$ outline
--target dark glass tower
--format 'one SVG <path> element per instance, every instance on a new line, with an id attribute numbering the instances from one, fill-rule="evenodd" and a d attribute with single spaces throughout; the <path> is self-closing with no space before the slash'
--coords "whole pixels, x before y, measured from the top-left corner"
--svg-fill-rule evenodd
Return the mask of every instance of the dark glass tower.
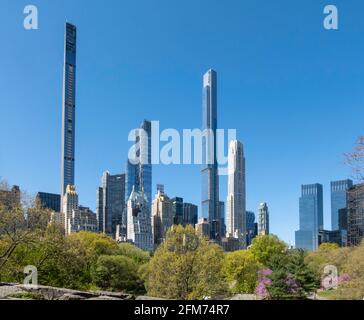
<path id="1" fill-rule="evenodd" d="M 64 59 L 63 82 L 62 120 L 61 167 L 61 198 L 65 194 L 67 185 L 74 185 L 74 174 L 75 152 L 75 111 L 76 81 L 76 27 L 70 23 L 66 23 L 64 45 Z"/>
<path id="2" fill-rule="evenodd" d="M 218 167 L 216 152 L 216 142 L 217 118 L 217 73 L 211 69 L 203 76 L 203 119 L 202 128 L 207 134 L 207 138 L 203 140 L 202 150 L 203 154 L 202 177 L 202 209 L 201 216 L 209 221 L 210 227 L 210 239 L 216 239 L 220 233 L 220 215 L 219 192 Z"/>
<path id="3" fill-rule="evenodd" d="M 107 171 L 102 175 L 101 186 L 97 190 L 97 211 L 98 227 L 99 231 L 110 235 L 114 237 L 116 233 L 116 226 L 118 225 L 122 226 L 122 218 L 125 207 L 124 194 L 125 196 L 125 174 L 120 174 L 112 175 Z"/>
<path id="4" fill-rule="evenodd" d="M 353 185 L 353 181 L 348 179 L 347 180 L 335 181 L 331 182 L 331 220 L 332 230 L 339 230 L 339 210 L 346 208 L 346 196 L 347 190 L 351 188 Z"/>

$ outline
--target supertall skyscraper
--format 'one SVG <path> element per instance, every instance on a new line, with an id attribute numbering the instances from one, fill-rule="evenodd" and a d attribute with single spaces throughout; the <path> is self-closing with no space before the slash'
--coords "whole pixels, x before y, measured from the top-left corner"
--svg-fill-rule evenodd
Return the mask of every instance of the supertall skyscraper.
<path id="1" fill-rule="evenodd" d="M 76 42 L 77 36 L 76 27 L 70 23 L 66 23 L 65 29 L 64 48 L 64 58 L 63 81 L 62 121 L 61 164 L 61 199 L 66 192 L 67 185 L 75 185 L 74 181 L 75 147 L 75 113 L 76 105 L 75 101 L 76 91 Z"/>
<path id="2" fill-rule="evenodd" d="M 335 181 L 331 182 L 331 220 L 332 230 L 339 230 L 339 210 L 342 209 L 346 208 L 346 198 L 347 190 L 351 188 L 353 185 L 353 181 L 348 179 L 347 180 Z"/>
<path id="3" fill-rule="evenodd" d="M 302 185 L 301 190 L 301 196 L 299 200 L 299 222 L 300 228 L 295 234 L 295 240 L 296 248 L 299 248 L 309 250 L 316 250 L 318 246 L 318 241 L 319 231 L 323 229 L 323 186 L 320 184 L 310 184 L 308 185 Z"/>
<path id="4" fill-rule="evenodd" d="M 228 185 L 227 208 L 226 224 L 227 226 L 227 236 L 239 239 L 242 248 L 246 247 L 246 201 L 245 178 L 245 161 L 242 143 L 236 140 L 232 140 L 229 145 L 228 162 Z"/>
<path id="5" fill-rule="evenodd" d="M 203 76 L 203 119 L 202 128 L 207 134 L 207 138 L 203 140 L 202 151 L 203 155 L 202 176 L 202 210 L 201 214 L 203 218 L 207 219 L 210 225 L 210 239 L 216 239 L 219 237 L 220 229 L 220 215 L 219 192 L 218 166 L 216 152 L 216 141 L 217 119 L 217 73 L 211 69 Z M 209 150 L 205 150 L 207 146 Z"/>

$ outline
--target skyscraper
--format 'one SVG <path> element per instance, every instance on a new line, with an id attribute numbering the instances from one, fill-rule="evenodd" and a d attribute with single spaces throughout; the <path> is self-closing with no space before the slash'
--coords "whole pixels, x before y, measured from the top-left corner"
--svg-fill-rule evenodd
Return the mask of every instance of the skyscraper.
<path id="1" fill-rule="evenodd" d="M 351 188 L 353 184 L 352 180 L 346 179 L 348 180 L 335 181 L 331 182 L 331 222 L 332 230 L 338 230 L 339 228 L 339 210 L 345 208 L 346 208 L 346 196 L 347 190 Z"/>
<path id="2" fill-rule="evenodd" d="M 256 235 L 255 224 L 255 213 L 251 211 L 246 211 L 246 219 L 247 237 L 247 246 L 251 245 L 252 243 L 252 241 L 257 234 Z"/>
<path id="3" fill-rule="evenodd" d="M 185 203 L 184 201 L 183 206 L 183 223 L 184 225 L 188 225 L 189 224 L 194 226 L 197 224 L 198 220 L 198 208 L 196 205 L 189 203 Z"/>
<path id="4" fill-rule="evenodd" d="M 203 154 L 202 177 L 202 209 L 201 216 L 206 219 L 210 225 L 210 238 L 215 240 L 220 231 L 219 188 L 218 168 L 216 152 L 216 142 L 217 118 L 217 73 L 211 69 L 203 76 L 203 119 L 202 128 L 205 133 L 207 138 L 203 140 L 202 150 Z M 209 150 L 205 150 L 207 146 Z"/>
<path id="5" fill-rule="evenodd" d="M 171 199 L 173 216 L 173 223 L 176 225 L 183 225 L 183 198 L 179 197 L 175 197 Z"/>
<path id="6" fill-rule="evenodd" d="M 258 234 L 261 235 L 269 235 L 269 212 L 267 203 L 263 202 L 265 203 L 261 203 L 258 210 Z"/>
<path id="7" fill-rule="evenodd" d="M 64 215 L 65 222 L 64 225 L 65 230 L 65 234 L 68 235 L 72 232 L 72 227 L 71 222 L 74 210 L 78 210 L 78 193 L 77 195 L 75 186 L 71 185 L 67 185 L 66 192 L 62 198 L 63 203 L 62 208 L 62 212 Z"/>
<path id="8" fill-rule="evenodd" d="M 295 234 L 295 238 L 296 248 L 299 248 L 309 250 L 316 250 L 318 246 L 319 240 L 318 238 L 320 230 L 323 230 L 323 186 L 320 184 L 311 184 L 307 185 L 302 185 L 301 190 L 301 196 L 299 200 L 299 224 L 300 228 Z"/>
<path id="9" fill-rule="evenodd" d="M 364 184 L 358 184 L 349 189 L 347 195 L 347 240 L 348 246 L 356 246 L 360 244 L 364 238 Z"/>
<path id="10" fill-rule="evenodd" d="M 153 201 L 152 208 L 152 227 L 154 244 L 157 245 L 161 244 L 165 238 L 167 232 L 173 225 L 173 218 L 172 203 L 168 196 L 164 192 L 158 191 Z"/>
<path id="11" fill-rule="evenodd" d="M 125 174 L 120 174 L 112 175 L 107 171 L 103 173 L 101 181 L 101 185 L 97 191 L 97 213 L 98 225 L 99 231 L 110 235 L 114 237 L 116 233 L 116 225 L 122 225 L 122 217 L 125 206 Z"/>
<path id="12" fill-rule="evenodd" d="M 148 202 L 147 198 L 143 191 L 136 191 L 133 189 L 127 203 L 127 240 L 131 241 L 138 247 L 144 250 L 148 251 L 152 251 L 154 247 L 153 240 L 151 222 L 150 206 Z"/>
<path id="13" fill-rule="evenodd" d="M 60 212 L 61 210 L 61 206 L 60 208 L 61 202 L 61 198 L 59 194 L 55 194 L 42 192 L 38 192 L 36 196 L 36 200 L 39 201 L 40 205 L 44 208 L 52 210 L 56 212 Z"/>
<path id="14" fill-rule="evenodd" d="M 126 182 L 125 201 L 127 201 L 134 187 L 134 191 L 139 191 L 143 190 L 146 196 L 149 203 L 151 204 L 152 200 L 152 175 L 151 152 L 151 121 L 144 120 L 141 125 L 139 129 L 144 130 L 144 134 L 145 132 L 148 138 L 143 141 L 139 138 L 145 136 L 137 130 L 135 139 L 137 140 L 135 142 L 140 144 L 140 149 L 136 151 L 136 156 L 140 158 L 143 161 L 132 161 L 136 159 L 128 159 L 127 163 L 126 174 Z"/>
<path id="15" fill-rule="evenodd" d="M 76 92 L 76 42 L 77 36 L 76 27 L 70 23 L 66 23 L 65 29 L 64 50 L 63 90 L 62 115 L 62 121 L 61 164 L 61 199 L 66 192 L 67 185 L 75 185 L 74 173 L 75 169 L 74 167 L 75 159 L 75 112 L 76 106 L 75 102 Z"/>
<path id="16" fill-rule="evenodd" d="M 227 223 L 227 233 L 228 237 L 233 237 L 241 240 L 241 246 L 246 248 L 246 202 L 245 179 L 245 161 L 242 143 L 236 140 L 232 140 L 229 145 L 228 162 L 228 187 L 226 225 Z"/>

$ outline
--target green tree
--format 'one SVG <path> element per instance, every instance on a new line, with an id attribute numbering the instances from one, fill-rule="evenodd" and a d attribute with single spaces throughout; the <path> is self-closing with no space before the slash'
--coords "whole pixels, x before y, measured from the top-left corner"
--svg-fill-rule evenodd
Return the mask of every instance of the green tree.
<path id="1" fill-rule="evenodd" d="M 246 294 L 254 293 L 257 285 L 258 279 L 258 272 L 262 267 L 260 263 L 256 260 L 251 251 L 243 250 L 227 253 L 226 253 L 224 257 L 223 272 L 226 280 L 230 285 L 230 291 L 233 293 L 248 293 Z"/>
<path id="2" fill-rule="evenodd" d="M 222 249 L 217 245 L 211 244 L 205 239 L 198 236 L 192 226 L 183 227 L 181 226 L 175 226 L 167 233 L 165 242 L 158 248 L 144 272 L 148 294 L 156 297 L 175 299 L 201 299 L 205 297 L 215 297 L 220 295 L 226 293 L 226 285 L 223 279 L 222 273 L 223 255 Z"/>
<path id="3" fill-rule="evenodd" d="M 275 235 L 262 235 L 255 238 L 252 243 L 251 251 L 256 260 L 263 265 L 267 266 L 270 259 L 275 256 L 283 256 L 288 246 Z"/>
<path id="4" fill-rule="evenodd" d="M 143 281 L 138 276 L 138 267 L 137 263 L 127 256 L 117 255 L 111 256 L 103 255 L 98 258 L 95 268 L 92 273 L 93 283 L 100 288 L 106 290 L 118 290 L 133 293 L 144 293 L 145 291 Z"/>

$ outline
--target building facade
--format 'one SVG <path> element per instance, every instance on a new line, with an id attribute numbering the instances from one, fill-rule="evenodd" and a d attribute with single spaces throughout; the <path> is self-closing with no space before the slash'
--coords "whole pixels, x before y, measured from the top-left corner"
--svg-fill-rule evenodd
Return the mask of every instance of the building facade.
<path id="1" fill-rule="evenodd" d="M 150 206 L 147 198 L 143 191 L 138 191 L 132 190 L 132 191 L 127 204 L 127 241 L 131 241 L 133 243 L 138 247 L 143 250 L 149 251 L 153 251 L 154 247 L 151 223 L 151 219 Z"/>
<path id="2" fill-rule="evenodd" d="M 197 224 L 198 220 L 198 206 L 190 203 L 185 203 L 184 201 L 183 206 L 183 224 L 186 225 L 190 225 L 194 226 Z"/>
<path id="3" fill-rule="evenodd" d="M 171 199 L 173 216 L 173 224 L 178 225 L 183 225 L 183 198 L 179 197 L 175 197 Z"/>
<path id="4" fill-rule="evenodd" d="M 122 225 L 123 221 L 123 214 L 125 207 L 125 174 L 120 174 L 112 175 L 107 171 L 103 173 L 101 181 L 101 186 L 97 190 L 97 199 L 96 212 L 98 223 L 98 227 L 99 231 L 105 233 L 114 237 L 116 233 L 116 225 Z"/>
<path id="5" fill-rule="evenodd" d="M 76 209 L 72 209 L 72 213 L 68 218 L 68 234 L 83 231 L 93 232 L 97 232 L 98 230 L 98 222 L 95 213 L 87 207 L 84 207 L 80 206 Z"/>
<path id="6" fill-rule="evenodd" d="M 364 184 L 360 184 L 354 186 L 348 190 L 347 195 L 347 230 L 348 246 L 355 246 L 359 245 L 362 241 L 364 237 Z"/>
<path id="7" fill-rule="evenodd" d="M 168 196 L 164 192 L 158 191 L 152 204 L 152 224 L 153 240 L 155 245 L 161 244 L 164 240 L 167 232 L 173 225 L 173 217 L 172 202 Z"/>
<path id="8" fill-rule="evenodd" d="M 206 219 L 210 224 L 210 238 L 215 240 L 220 232 L 219 188 L 218 166 L 216 152 L 216 141 L 217 119 L 217 72 L 211 69 L 203 76 L 203 118 L 202 129 L 206 134 L 207 139 L 203 139 L 202 151 L 203 155 L 202 158 L 203 162 L 201 174 L 202 174 L 202 192 L 201 217 Z M 209 150 L 205 150 L 207 146 Z"/>
<path id="9" fill-rule="evenodd" d="M 317 183 L 316 184 L 302 185 L 301 190 L 301 196 L 299 200 L 299 224 L 300 228 L 295 234 L 295 238 L 296 248 L 299 248 L 312 251 L 317 249 L 319 244 L 319 231 L 323 229 L 323 186 Z"/>
<path id="10" fill-rule="evenodd" d="M 251 211 L 246 211 L 246 219 L 247 237 L 247 246 L 251 245 L 252 244 L 252 240 L 257 236 L 255 220 L 255 213 Z"/>
<path id="11" fill-rule="evenodd" d="M 66 192 L 62 198 L 63 203 L 62 206 L 62 212 L 64 216 L 65 222 L 64 224 L 65 234 L 68 235 L 71 233 L 72 227 L 70 224 L 71 218 L 72 220 L 73 211 L 78 209 L 78 195 L 76 192 L 76 187 L 72 185 L 68 185 L 66 189 Z"/>
<path id="12" fill-rule="evenodd" d="M 228 162 L 228 185 L 227 208 L 226 220 L 227 230 L 227 237 L 240 239 L 242 248 L 246 248 L 246 202 L 245 179 L 245 161 L 242 143 L 236 140 L 232 140 L 229 145 Z"/>
<path id="13" fill-rule="evenodd" d="M 199 218 L 198 222 L 195 227 L 196 232 L 199 236 L 203 237 L 210 238 L 210 225 L 209 221 L 205 218 Z"/>
<path id="14" fill-rule="evenodd" d="M 10 190 L 0 190 L 0 205 L 2 205 L 8 208 L 13 208 L 17 207 L 21 205 L 21 194 L 19 186 L 14 185 Z"/>
<path id="15" fill-rule="evenodd" d="M 60 194 L 55 194 L 42 192 L 38 192 L 36 196 L 36 201 L 38 201 L 40 205 L 44 208 L 49 209 L 56 212 L 61 212 L 61 198 Z"/>
<path id="16" fill-rule="evenodd" d="M 269 227 L 269 211 L 267 203 L 263 202 L 265 203 L 261 203 L 258 209 L 258 234 L 261 235 L 269 235 L 270 232 Z"/>
<path id="17" fill-rule="evenodd" d="M 75 185 L 75 123 L 76 103 L 76 67 L 77 31 L 75 26 L 67 22 L 65 28 L 64 51 L 63 89 L 62 116 L 61 166 L 61 198 L 66 192 L 67 185 Z"/>
<path id="18" fill-rule="evenodd" d="M 346 198 L 347 190 L 351 188 L 353 185 L 353 181 L 348 179 L 344 180 L 336 181 L 331 182 L 331 226 L 332 230 L 339 230 L 339 210 L 342 209 L 346 208 Z"/>

